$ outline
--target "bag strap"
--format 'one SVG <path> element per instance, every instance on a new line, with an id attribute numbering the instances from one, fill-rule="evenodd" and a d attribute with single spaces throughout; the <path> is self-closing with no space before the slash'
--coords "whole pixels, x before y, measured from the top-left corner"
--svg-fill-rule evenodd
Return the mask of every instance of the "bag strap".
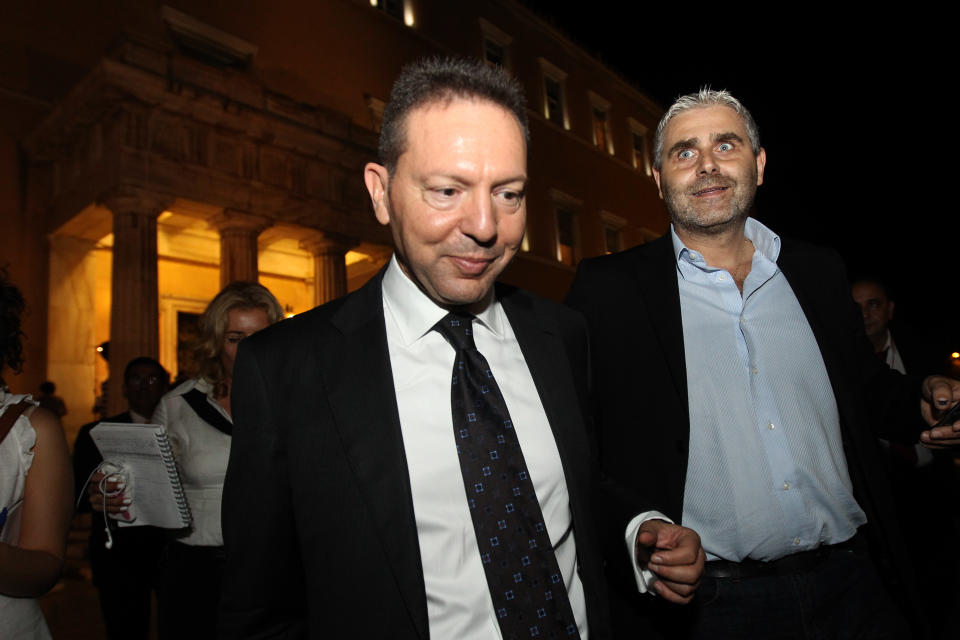
<path id="1" fill-rule="evenodd" d="M 0 444 L 4 440 L 21 414 L 32 404 L 23 399 L 20 402 L 9 407 L 5 413 L 0 418 Z"/>
<path id="2" fill-rule="evenodd" d="M 212 406 L 208 402 L 206 394 L 195 388 L 188 392 L 183 394 L 182 397 L 198 416 L 205 422 L 216 429 L 227 435 L 232 436 L 233 424 L 228 420 Z"/>

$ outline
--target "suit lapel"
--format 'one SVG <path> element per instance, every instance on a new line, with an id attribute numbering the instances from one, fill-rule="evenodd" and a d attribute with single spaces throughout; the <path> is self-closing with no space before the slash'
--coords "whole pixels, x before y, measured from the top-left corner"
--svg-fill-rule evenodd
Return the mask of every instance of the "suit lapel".
<path id="1" fill-rule="evenodd" d="M 654 329 L 658 341 L 664 353 L 672 379 L 685 408 L 687 404 L 687 381 L 682 321 L 676 263 L 671 236 L 668 234 L 646 245 L 649 250 L 636 253 L 637 258 L 635 271 L 640 295 Z"/>
<path id="2" fill-rule="evenodd" d="M 578 466 L 578 461 L 588 458 L 569 448 L 579 444 L 587 448 L 587 442 L 583 434 L 582 411 L 577 400 L 576 388 L 571 377 L 563 343 L 554 319 L 550 314 L 544 313 L 534 299 L 513 290 L 500 299 L 518 341 L 525 361 L 535 384 L 556 442 L 570 487 L 572 478 L 585 476 L 589 470 Z"/>
<path id="3" fill-rule="evenodd" d="M 406 603 L 414 624 L 423 638 L 428 637 L 427 606 L 409 476 L 404 450 L 384 324 L 381 287 L 382 272 L 354 296 L 350 297 L 332 319 L 333 325 L 343 336 L 319 345 L 320 370 L 343 448 L 365 500 L 363 506 L 369 509 L 399 590 Z"/>

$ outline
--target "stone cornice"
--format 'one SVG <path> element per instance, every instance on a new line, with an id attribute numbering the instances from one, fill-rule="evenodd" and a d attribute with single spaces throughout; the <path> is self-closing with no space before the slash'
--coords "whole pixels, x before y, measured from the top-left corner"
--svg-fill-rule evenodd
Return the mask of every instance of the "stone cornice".
<path id="1" fill-rule="evenodd" d="M 299 244 L 300 248 L 307 251 L 316 256 L 329 255 L 338 255 L 342 257 L 345 253 L 359 244 L 357 240 L 343 236 L 324 232 L 310 231 L 306 236 L 300 239 Z"/>
<path id="2" fill-rule="evenodd" d="M 376 155 L 376 134 L 350 122 L 347 117 L 324 108 L 303 104 L 269 90 L 247 72 L 216 68 L 182 56 L 156 42 L 128 35 L 111 57 L 105 58 L 72 90 L 25 140 L 24 146 L 31 165 L 31 181 L 38 185 L 31 207 L 48 211 L 48 226 L 56 228 L 89 203 L 102 200 L 102 195 L 123 188 L 139 188 L 164 198 L 186 198 L 225 209 L 236 209 L 276 221 L 298 224 L 372 242 L 386 238 L 372 217 L 360 175 L 365 162 Z"/>

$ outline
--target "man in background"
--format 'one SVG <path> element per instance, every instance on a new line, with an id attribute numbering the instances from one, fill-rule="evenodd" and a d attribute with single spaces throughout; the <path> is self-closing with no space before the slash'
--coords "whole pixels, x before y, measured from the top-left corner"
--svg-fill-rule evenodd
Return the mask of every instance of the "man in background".
<path id="1" fill-rule="evenodd" d="M 150 635 L 151 595 L 157 588 L 160 555 L 165 541 L 165 530 L 150 526 L 118 527 L 114 518 L 103 518 L 101 510 L 93 510 L 89 541 L 89 552 L 94 585 L 98 591 L 107 639 L 146 639 Z M 159 401 L 168 388 L 169 374 L 158 361 L 148 357 L 138 357 L 128 363 L 124 372 L 123 394 L 128 404 L 128 410 L 104 421 L 109 422 L 147 424 Z M 92 422 L 81 427 L 74 445 L 74 467 L 76 494 L 80 512 L 92 512 L 85 490 L 88 480 L 103 460 L 89 432 L 100 422 Z"/>
<path id="2" fill-rule="evenodd" d="M 870 279 L 864 279 L 854 282 L 851 288 L 851 292 L 854 299 L 860 307 L 863 317 L 865 332 L 874 349 L 874 353 L 884 361 L 889 367 L 902 373 L 906 373 L 903 360 L 893 340 L 889 327 L 894 315 L 895 304 L 889 295 L 887 287 L 878 281 Z"/>
<path id="3" fill-rule="evenodd" d="M 37 399 L 39 406 L 51 412 L 61 419 L 67 414 L 67 409 L 64 400 L 55 394 L 56 389 L 55 384 L 51 381 L 44 381 L 39 388 L 40 393 Z"/>
<path id="4" fill-rule="evenodd" d="M 912 445 L 881 440 L 898 518 L 902 529 L 921 539 L 955 538 L 958 492 L 953 450 L 935 451 L 920 443 Z M 852 296 L 861 309 L 866 335 L 872 346 L 875 356 L 889 367 L 903 374 L 936 372 L 935 359 L 925 357 L 916 345 L 908 342 L 913 348 L 902 353 L 890 327 L 894 317 L 895 302 L 888 286 L 876 278 L 860 278 L 851 285 Z M 923 606 L 931 622 L 935 638 L 947 632 L 952 625 L 952 609 L 955 597 L 957 560 L 950 554 L 932 554 L 920 546 L 909 546 L 906 551 L 913 561 L 919 582 L 924 588 Z"/>

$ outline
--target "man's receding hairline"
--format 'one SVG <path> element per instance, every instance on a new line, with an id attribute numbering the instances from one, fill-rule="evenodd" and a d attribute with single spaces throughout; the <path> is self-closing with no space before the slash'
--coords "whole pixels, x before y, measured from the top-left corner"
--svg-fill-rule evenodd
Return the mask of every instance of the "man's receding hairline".
<path id="1" fill-rule="evenodd" d="M 666 110 L 658 123 L 654 133 L 653 166 L 657 171 L 661 168 L 666 144 L 667 130 L 673 121 L 688 112 L 711 107 L 726 107 L 736 114 L 747 136 L 751 149 L 756 156 L 762 148 L 760 141 L 759 130 L 753 116 L 743 104 L 727 90 L 713 90 L 708 85 L 702 87 L 699 91 L 681 96 Z"/>
<path id="2" fill-rule="evenodd" d="M 434 95 L 430 96 L 415 106 L 406 111 L 400 121 L 401 141 L 397 158 L 392 167 L 386 167 L 390 178 L 394 176 L 401 157 L 407 152 L 409 145 L 407 129 L 410 118 L 418 111 L 426 111 L 438 105 L 445 109 L 456 101 L 479 103 L 486 103 L 499 109 L 510 116 L 513 122 L 517 125 L 524 148 L 526 149 L 528 142 L 523 124 L 511 109 L 485 95 L 458 91 L 449 89 Z"/>

